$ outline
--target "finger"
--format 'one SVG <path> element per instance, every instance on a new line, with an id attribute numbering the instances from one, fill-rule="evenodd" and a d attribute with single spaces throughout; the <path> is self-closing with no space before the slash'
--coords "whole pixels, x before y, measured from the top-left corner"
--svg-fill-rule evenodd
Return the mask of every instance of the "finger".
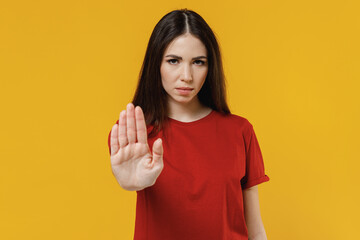
<path id="1" fill-rule="evenodd" d="M 126 130 L 126 111 L 124 110 L 122 111 L 121 112 L 119 118 L 118 138 L 120 148 L 124 147 L 128 144 L 128 140 Z"/>
<path id="2" fill-rule="evenodd" d="M 131 143 L 135 143 L 136 141 L 136 127 L 135 122 L 134 105 L 131 103 L 130 102 L 127 106 L 126 119 L 127 130 L 127 134 L 128 142 Z"/>
<path id="3" fill-rule="evenodd" d="M 111 156 L 112 156 L 117 153 L 119 149 L 118 134 L 118 124 L 116 124 L 112 127 L 110 141 Z"/>
<path id="4" fill-rule="evenodd" d="M 163 151 L 162 140 L 163 139 L 159 138 L 153 143 L 153 149 L 152 153 L 153 157 L 153 162 L 151 163 L 152 165 L 153 166 L 160 163 L 163 159 Z"/>
<path id="5" fill-rule="evenodd" d="M 147 130 L 144 115 L 142 110 L 140 106 L 136 106 L 138 107 L 135 107 L 136 128 L 137 138 L 138 142 L 147 144 Z"/>

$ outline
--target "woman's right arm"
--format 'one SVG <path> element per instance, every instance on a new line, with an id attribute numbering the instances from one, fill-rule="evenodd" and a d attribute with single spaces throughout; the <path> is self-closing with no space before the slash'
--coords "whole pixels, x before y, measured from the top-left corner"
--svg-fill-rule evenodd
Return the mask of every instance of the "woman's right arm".
<path id="1" fill-rule="evenodd" d="M 120 186 L 124 189 L 130 191 L 138 191 L 155 184 L 157 178 L 160 174 L 163 168 L 163 151 L 162 142 L 160 138 L 155 141 L 152 148 L 152 154 L 150 151 L 147 140 L 147 130 L 144 115 L 142 110 L 139 106 L 135 107 L 132 103 L 129 103 L 126 110 L 121 111 L 119 119 L 119 124 L 115 124 L 112 128 L 110 135 L 110 157 L 112 172 Z"/>

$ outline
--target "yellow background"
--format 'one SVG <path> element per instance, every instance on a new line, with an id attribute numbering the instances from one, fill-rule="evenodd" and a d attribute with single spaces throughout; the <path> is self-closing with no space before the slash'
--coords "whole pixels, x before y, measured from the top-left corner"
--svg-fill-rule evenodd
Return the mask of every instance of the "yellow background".
<path id="1" fill-rule="evenodd" d="M 259 185 L 260 207 L 268 239 L 328 239 L 358 239 L 360 201 L 358 173 L 360 156 L 359 144 L 360 102 L 359 96 L 360 32 L 359 2 L 355 0 L 321 1 L 308 0 L 296 1 L 279 0 L 239 1 L 126 1 L 43 1 L 2 1 L 0 7 L 0 101 L 1 105 L 0 144 L 0 239 L 132 239 L 134 229 L 136 193 L 122 190 L 112 175 L 106 137 L 120 112 L 132 98 L 149 37 L 155 25 L 163 15 L 174 9 L 186 7 L 199 13 L 214 30 L 221 46 L 228 87 L 228 101 L 232 112 L 247 118 L 253 125 L 261 147 L 269 182 Z"/>

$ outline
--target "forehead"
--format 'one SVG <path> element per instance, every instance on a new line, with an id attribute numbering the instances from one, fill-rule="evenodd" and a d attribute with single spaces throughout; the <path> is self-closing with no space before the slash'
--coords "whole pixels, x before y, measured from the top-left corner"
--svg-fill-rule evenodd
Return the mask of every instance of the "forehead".
<path id="1" fill-rule="evenodd" d="M 164 54 L 189 55 L 197 55 L 201 54 L 202 55 L 206 55 L 207 51 L 205 46 L 200 39 L 188 33 L 181 35 L 176 38 L 171 42 L 169 44 L 165 50 Z"/>

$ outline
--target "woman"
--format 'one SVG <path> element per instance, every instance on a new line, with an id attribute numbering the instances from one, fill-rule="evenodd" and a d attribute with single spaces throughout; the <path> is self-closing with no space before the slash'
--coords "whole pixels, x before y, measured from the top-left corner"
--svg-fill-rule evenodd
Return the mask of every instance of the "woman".
<path id="1" fill-rule="evenodd" d="M 202 17 L 193 11 L 181 8 L 166 14 L 155 26 L 149 41 L 134 98 L 120 114 L 119 119 L 110 132 L 108 141 L 110 150 L 112 171 L 121 187 L 130 191 L 137 191 L 137 203 L 134 239 L 217 239 L 267 239 L 260 213 L 257 184 L 270 180 L 265 173 L 261 151 L 252 125 L 246 118 L 231 114 L 226 102 L 224 77 L 220 52 L 215 35 Z"/>

